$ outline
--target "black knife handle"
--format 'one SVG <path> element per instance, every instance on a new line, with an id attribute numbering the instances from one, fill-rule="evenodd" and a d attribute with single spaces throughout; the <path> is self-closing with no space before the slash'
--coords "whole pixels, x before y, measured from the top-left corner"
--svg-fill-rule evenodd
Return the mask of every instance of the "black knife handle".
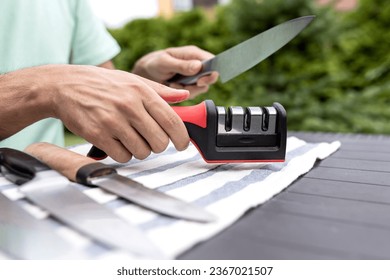
<path id="1" fill-rule="evenodd" d="M 184 85 L 193 85 L 197 83 L 198 79 L 204 76 L 211 74 L 214 70 L 212 70 L 212 67 L 213 59 L 209 59 L 209 60 L 202 61 L 202 70 L 198 73 L 196 75 L 190 76 L 184 76 L 180 74 L 175 75 L 167 81 L 168 84 L 173 83 L 178 83 Z"/>
<path id="2" fill-rule="evenodd" d="M 90 180 L 91 179 L 95 177 L 99 177 L 111 174 L 113 174 L 117 173 L 116 169 L 112 167 L 99 162 L 95 162 L 97 163 L 93 163 L 85 165 L 78 170 L 76 174 L 76 181 L 79 183 L 86 185 L 93 185 Z"/>
<path id="3" fill-rule="evenodd" d="M 36 173 L 41 171 L 50 170 L 48 166 L 37 159 L 24 152 L 9 148 L 0 148 L 0 163 L 1 171 L 6 178 L 10 181 L 18 185 L 21 185 L 29 181 L 34 178 Z"/>

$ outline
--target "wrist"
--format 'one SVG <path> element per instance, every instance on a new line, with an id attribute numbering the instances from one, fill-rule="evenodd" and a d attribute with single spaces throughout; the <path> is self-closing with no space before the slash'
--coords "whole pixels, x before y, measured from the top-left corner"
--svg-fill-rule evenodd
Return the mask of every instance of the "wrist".
<path id="1" fill-rule="evenodd" d="M 1 98 L 0 109 L 0 124 L 1 128 L 0 135 L 0 139 L 3 139 L 13 134 L 31 124 L 42 119 L 52 116 L 51 111 L 50 96 L 46 94 L 42 88 L 42 80 L 39 67 L 32 67 L 11 72 L 0 76 L 0 94 Z"/>
<path id="2" fill-rule="evenodd" d="M 139 59 L 134 65 L 132 71 L 131 69 L 131 73 L 135 74 L 139 76 L 147 78 L 145 77 L 146 71 L 144 69 L 144 64 L 142 60 L 143 59 Z"/>
<path id="3" fill-rule="evenodd" d="M 24 86 L 26 89 L 26 102 L 30 103 L 30 108 L 35 112 L 40 119 L 51 117 L 55 117 L 54 102 L 53 103 L 55 93 L 53 85 L 55 82 L 52 78 L 52 66 L 48 65 L 46 66 L 39 66 L 30 68 L 22 71 L 25 71 L 24 76 Z"/>

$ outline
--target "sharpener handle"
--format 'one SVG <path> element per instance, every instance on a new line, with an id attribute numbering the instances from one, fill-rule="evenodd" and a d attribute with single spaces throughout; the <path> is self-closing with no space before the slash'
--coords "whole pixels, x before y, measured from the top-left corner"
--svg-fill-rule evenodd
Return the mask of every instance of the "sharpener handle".
<path id="1" fill-rule="evenodd" d="M 115 169 L 102 163 L 99 163 L 92 159 L 63 148 L 47 143 L 34 143 L 26 148 L 26 152 L 36 157 L 53 169 L 59 172 L 70 180 L 78 182 L 82 184 L 90 185 L 89 179 L 93 177 L 116 173 Z"/>
<path id="2" fill-rule="evenodd" d="M 92 146 L 92 147 L 87 154 L 87 156 L 95 160 L 102 160 L 106 158 L 107 156 L 107 155 L 104 151 L 100 149 L 95 146 Z"/>
<path id="3" fill-rule="evenodd" d="M 184 123 L 191 123 L 200 127 L 205 128 L 207 127 L 207 115 L 206 104 L 207 103 L 203 102 L 201 103 L 196 105 L 190 106 L 173 106 L 172 109 L 177 113 Z"/>
<path id="4" fill-rule="evenodd" d="M 209 59 L 209 60 L 202 61 L 202 70 L 198 73 L 196 75 L 190 76 L 184 76 L 180 74 L 177 74 L 168 80 L 167 81 L 168 84 L 173 83 L 178 83 L 184 85 L 193 85 L 197 83 L 198 79 L 202 77 L 210 74 L 213 72 L 212 67 L 211 69 L 213 59 Z"/>
<path id="5" fill-rule="evenodd" d="M 36 173 L 50 169 L 47 165 L 41 162 L 37 159 L 23 152 L 14 149 L 6 148 L 0 148 L 0 163 L 1 171 L 5 177 L 10 181 L 18 185 L 21 185 L 29 181 L 34 178 Z"/>
<path id="6" fill-rule="evenodd" d="M 207 114 L 206 101 L 196 105 L 190 106 L 173 106 L 172 108 L 179 116 L 186 125 L 189 135 L 193 141 L 192 133 L 187 124 L 193 124 L 202 128 L 207 128 Z M 100 149 L 94 146 L 88 152 L 87 156 L 96 160 L 101 160 L 107 157 L 106 153 Z M 207 101 L 210 103 L 211 101 Z"/>

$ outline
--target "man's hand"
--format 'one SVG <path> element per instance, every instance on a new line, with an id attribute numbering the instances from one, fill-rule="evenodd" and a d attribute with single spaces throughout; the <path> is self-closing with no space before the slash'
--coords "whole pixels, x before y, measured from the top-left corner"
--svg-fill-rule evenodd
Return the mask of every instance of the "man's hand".
<path id="1" fill-rule="evenodd" d="M 165 151 L 170 139 L 178 150 L 184 150 L 189 145 L 189 137 L 186 129 L 180 118 L 166 102 L 179 102 L 188 98 L 189 94 L 188 90 L 177 90 L 124 71 L 112 70 L 90 66 L 52 65 L 39 67 L 40 72 L 39 76 L 43 77 L 41 86 L 43 86 L 41 94 L 47 94 L 51 95 L 52 112 L 53 116 L 61 119 L 68 129 L 103 150 L 116 161 L 123 162 L 130 160 L 132 156 L 141 159 L 146 158 L 152 151 L 156 153 Z"/>
<path id="2" fill-rule="evenodd" d="M 178 73 L 187 76 L 195 75 L 200 71 L 202 66 L 201 61 L 212 58 L 212 54 L 195 46 L 185 46 L 183 47 L 169 48 L 164 50 L 156 51 L 148 54 L 144 56 L 137 61 L 133 70 L 133 73 L 160 83 L 164 83 Z M 184 86 L 180 84 L 173 83 L 168 85 L 178 89 L 183 88 L 191 92 L 190 99 L 200 94 L 208 91 L 209 85 L 215 83 L 218 77 L 218 72 L 203 77 L 198 80 L 196 85 L 192 85 Z"/>

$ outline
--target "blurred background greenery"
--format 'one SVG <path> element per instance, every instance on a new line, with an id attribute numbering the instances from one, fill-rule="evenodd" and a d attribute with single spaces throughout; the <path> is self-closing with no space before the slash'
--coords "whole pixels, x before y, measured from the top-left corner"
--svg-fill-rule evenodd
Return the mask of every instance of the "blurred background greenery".
<path id="1" fill-rule="evenodd" d="M 332 5 L 321 6 L 312 0 L 233 0 L 227 5 L 219 6 L 211 13 L 201 9 L 178 13 L 170 19 L 158 18 L 133 20 L 122 28 L 110 31 L 120 44 L 122 51 L 114 60 L 116 67 L 130 72 L 135 61 L 143 55 L 152 51 L 169 47 L 192 44 L 216 54 L 281 22 L 304 15 L 317 15 L 315 19 L 308 28 L 286 46 L 251 70 L 224 84 L 219 82 L 211 87 L 209 92 L 193 100 L 184 102 L 183 105 L 197 104 L 205 99 L 213 99 L 216 105 L 229 106 L 233 105 L 248 106 L 267 106 L 279 101 L 287 110 L 289 130 L 390 134 L 390 7 L 387 0 L 360 0 L 357 7 L 349 11 L 336 11 Z"/>

